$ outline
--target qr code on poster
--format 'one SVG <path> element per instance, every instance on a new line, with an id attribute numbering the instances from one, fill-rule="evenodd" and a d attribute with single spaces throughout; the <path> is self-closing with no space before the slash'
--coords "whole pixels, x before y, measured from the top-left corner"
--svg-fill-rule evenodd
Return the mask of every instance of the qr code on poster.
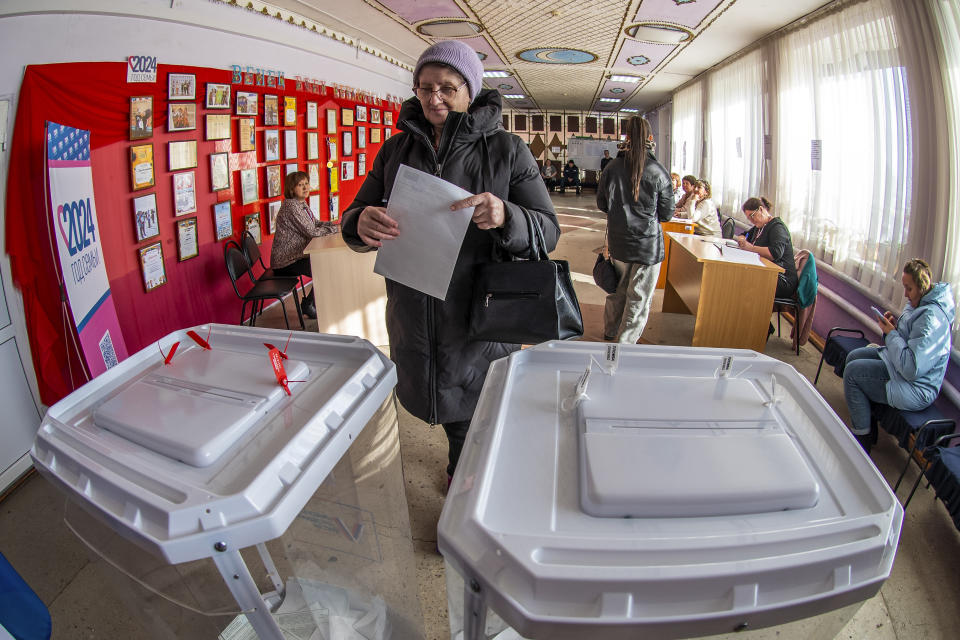
<path id="1" fill-rule="evenodd" d="M 114 348 L 110 334 L 108 329 L 99 342 L 100 351 L 107 369 L 111 368 L 119 363 Z"/>

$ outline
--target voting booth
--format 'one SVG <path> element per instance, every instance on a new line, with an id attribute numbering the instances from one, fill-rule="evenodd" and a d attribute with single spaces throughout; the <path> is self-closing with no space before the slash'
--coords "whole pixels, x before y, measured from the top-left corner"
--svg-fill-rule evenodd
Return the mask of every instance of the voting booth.
<path id="1" fill-rule="evenodd" d="M 171 334 L 119 364 L 49 408 L 31 451 L 36 468 L 67 495 L 64 521 L 96 555 L 112 566 L 118 593 L 152 637 L 281 640 L 285 637 L 363 639 L 422 636 L 422 620 L 413 584 L 416 573 L 400 464 L 396 414 L 392 392 L 397 376 L 392 362 L 366 341 L 349 337 L 221 325 L 205 325 Z"/>
<path id="2" fill-rule="evenodd" d="M 630 346 L 581 342 L 549 342 L 519 352 L 491 366 L 438 526 L 438 545 L 446 560 L 452 638 L 616 639 L 700 637 L 786 624 L 807 624 L 806 637 L 833 638 L 864 600 L 878 593 L 893 564 L 904 512 L 887 484 L 827 403 L 791 366 L 752 351 L 680 347 Z"/>

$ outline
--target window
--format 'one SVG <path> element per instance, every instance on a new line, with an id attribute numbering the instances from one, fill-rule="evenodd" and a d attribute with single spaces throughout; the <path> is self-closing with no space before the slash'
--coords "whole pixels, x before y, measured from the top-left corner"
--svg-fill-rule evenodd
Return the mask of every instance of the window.
<path id="1" fill-rule="evenodd" d="M 702 119 L 703 105 L 702 82 L 698 81 L 673 95 L 672 126 L 673 134 L 671 160 L 673 170 L 681 175 L 690 175 L 699 176 L 701 165 L 703 130 Z"/>
<path id="2" fill-rule="evenodd" d="M 516 114 L 514 116 L 514 131 L 527 131 L 527 126 L 526 115 Z"/>

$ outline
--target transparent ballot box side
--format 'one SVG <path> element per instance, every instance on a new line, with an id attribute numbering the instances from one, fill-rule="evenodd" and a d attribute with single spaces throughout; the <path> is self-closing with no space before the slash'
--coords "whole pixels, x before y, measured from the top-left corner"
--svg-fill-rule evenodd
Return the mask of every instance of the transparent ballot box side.
<path id="1" fill-rule="evenodd" d="M 550 342 L 516 353 L 492 365 L 438 524 L 438 545 L 446 561 L 452 638 L 604 639 L 710 637 L 768 629 L 772 635 L 794 627 L 810 637 L 832 638 L 890 575 L 904 512 L 882 477 L 823 399 L 792 367 L 752 351 L 740 350 Z"/>
<path id="2" fill-rule="evenodd" d="M 300 638 L 357 638 L 422 637 L 422 619 L 414 590 L 415 566 L 400 464 L 396 411 L 392 391 L 396 378 L 394 365 L 369 343 L 355 338 L 217 325 L 176 332 L 120 364 L 50 408 L 31 452 L 38 470 L 68 495 L 64 522 L 100 557 L 117 569 L 110 574 L 118 596 L 137 615 L 148 637 Z M 286 365 L 274 371 L 275 359 Z"/>

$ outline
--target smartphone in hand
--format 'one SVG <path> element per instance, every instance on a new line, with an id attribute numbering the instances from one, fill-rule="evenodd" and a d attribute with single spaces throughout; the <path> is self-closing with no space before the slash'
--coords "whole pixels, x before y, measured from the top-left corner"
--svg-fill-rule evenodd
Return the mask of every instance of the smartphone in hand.
<path id="1" fill-rule="evenodd" d="M 879 317 L 881 318 L 885 318 L 885 315 L 883 311 L 874 306 L 871 306 L 871 310 Z"/>

